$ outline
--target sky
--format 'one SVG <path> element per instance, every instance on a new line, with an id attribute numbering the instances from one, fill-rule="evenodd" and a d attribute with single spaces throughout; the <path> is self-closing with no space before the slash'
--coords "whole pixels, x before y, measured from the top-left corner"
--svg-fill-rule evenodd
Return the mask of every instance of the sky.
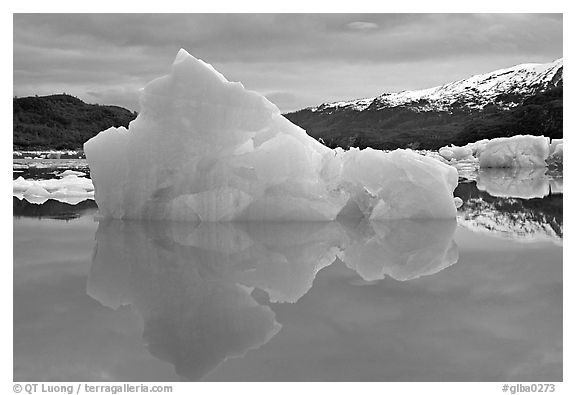
<path id="1" fill-rule="evenodd" d="M 246 88 L 262 93 L 284 112 L 328 102 L 376 96 L 386 92 L 428 88 L 471 76 L 522 63 L 546 63 L 562 57 L 563 14 L 13 14 L 13 95 L 18 97 L 59 93 L 69 93 L 89 103 L 117 105 L 139 111 L 138 92 L 150 80 L 168 73 L 178 50 L 183 47 L 191 54 L 211 64 L 231 81 L 241 81 Z"/>

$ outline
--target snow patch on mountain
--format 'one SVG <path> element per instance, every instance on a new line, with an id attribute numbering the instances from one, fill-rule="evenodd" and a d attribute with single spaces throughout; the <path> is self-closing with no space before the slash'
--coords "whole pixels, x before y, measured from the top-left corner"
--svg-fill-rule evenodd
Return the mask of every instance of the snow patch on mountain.
<path id="1" fill-rule="evenodd" d="M 410 90 L 393 93 L 386 93 L 376 97 L 330 103 L 325 103 L 317 107 L 307 108 L 313 112 L 333 112 L 337 110 L 346 109 L 361 111 L 368 109 L 378 110 L 402 106 L 408 106 L 414 111 L 420 112 L 431 111 L 450 111 L 455 107 L 479 110 L 490 104 L 505 108 L 511 108 L 521 103 L 517 98 L 543 91 L 562 84 L 563 76 L 563 59 L 561 58 L 553 62 L 542 64 L 534 63 L 522 64 L 482 74 L 475 75 L 471 77 L 439 86 L 421 90 Z"/>

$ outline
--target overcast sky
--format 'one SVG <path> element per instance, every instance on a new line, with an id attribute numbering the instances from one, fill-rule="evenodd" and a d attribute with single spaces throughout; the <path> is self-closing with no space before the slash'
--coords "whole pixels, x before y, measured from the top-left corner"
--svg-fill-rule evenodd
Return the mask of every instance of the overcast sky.
<path id="1" fill-rule="evenodd" d="M 167 73 L 179 48 L 184 48 L 193 55 L 211 64 L 230 80 L 242 82 L 247 88 L 264 94 L 284 112 L 326 102 L 374 96 L 387 92 L 431 87 L 473 75 L 521 63 L 549 62 L 562 57 L 562 14 L 104 14 L 15 14 L 14 22 L 14 96 L 41 95 L 66 92 L 91 103 L 114 104 L 138 111 L 138 90 L 150 80 Z"/>

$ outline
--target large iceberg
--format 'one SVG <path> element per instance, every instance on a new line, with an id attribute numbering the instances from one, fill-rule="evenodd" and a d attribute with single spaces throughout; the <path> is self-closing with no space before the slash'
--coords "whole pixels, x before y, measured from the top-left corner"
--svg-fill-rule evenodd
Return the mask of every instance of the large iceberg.
<path id="1" fill-rule="evenodd" d="M 332 150 L 307 135 L 305 131 L 284 118 L 277 107 L 258 93 L 246 90 L 239 82 L 230 82 L 210 65 L 180 50 L 169 74 L 150 82 L 140 94 L 141 112 L 128 128 L 111 128 L 90 139 L 84 146 L 95 188 L 95 197 L 102 217 L 217 222 L 255 220 L 281 221 L 286 220 L 329 221 L 341 216 L 358 216 L 375 220 L 409 218 L 453 218 L 457 215 L 452 194 L 457 184 L 457 171 L 452 167 L 409 150 L 400 150 L 390 153 L 372 150 Z"/>

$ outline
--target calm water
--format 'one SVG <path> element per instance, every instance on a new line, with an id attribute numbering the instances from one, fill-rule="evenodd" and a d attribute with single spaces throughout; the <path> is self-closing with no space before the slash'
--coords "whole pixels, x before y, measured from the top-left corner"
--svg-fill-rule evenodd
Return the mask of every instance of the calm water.
<path id="1" fill-rule="evenodd" d="M 562 380 L 562 200 L 557 179 L 543 186 L 541 177 L 531 182 L 486 174 L 475 182 L 462 182 L 455 193 L 464 200 L 457 221 L 396 221 L 388 223 L 232 224 L 185 224 L 96 221 L 97 206 L 89 200 L 74 206 L 52 201 L 37 205 L 14 199 L 14 381 L 189 381 L 557 381 Z"/>

